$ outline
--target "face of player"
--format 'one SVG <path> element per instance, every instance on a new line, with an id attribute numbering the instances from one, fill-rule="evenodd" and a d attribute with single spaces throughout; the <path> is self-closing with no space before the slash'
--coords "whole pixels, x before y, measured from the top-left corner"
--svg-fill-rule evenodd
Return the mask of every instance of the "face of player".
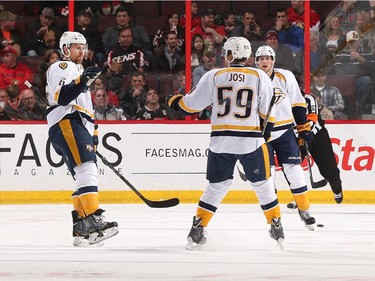
<path id="1" fill-rule="evenodd" d="M 272 69 L 273 63 L 272 58 L 269 56 L 261 56 L 257 58 L 258 68 L 262 70 L 267 73 Z"/>
<path id="2" fill-rule="evenodd" d="M 84 58 L 86 50 L 86 46 L 83 44 L 71 44 L 70 51 L 70 60 L 75 63 L 78 64 L 82 64 L 82 62 Z"/>

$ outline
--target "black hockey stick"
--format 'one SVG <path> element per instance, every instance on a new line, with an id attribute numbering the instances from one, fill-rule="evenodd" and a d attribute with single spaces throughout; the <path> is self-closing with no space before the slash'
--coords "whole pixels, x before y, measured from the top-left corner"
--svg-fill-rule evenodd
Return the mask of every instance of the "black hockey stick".
<path id="1" fill-rule="evenodd" d="M 325 179 L 323 179 L 317 182 L 316 183 L 313 179 L 312 169 L 311 166 L 309 150 L 308 149 L 308 145 L 307 141 L 305 141 L 305 145 L 306 155 L 308 166 L 310 180 L 311 186 L 314 189 L 320 188 L 325 186 L 329 182 Z"/>
<path id="2" fill-rule="evenodd" d="M 237 169 L 239 173 L 241 179 L 246 182 L 247 181 L 248 181 L 247 177 L 246 177 L 245 173 L 242 172 L 238 166 L 237 164 Z"/>
<path id="3" fill-rule="evenodd" d="M 174 198 L 162 201 L 152 201 L 145 198 L 127 179 L 122 176 L 114 166 L 110 163 L 108 161 L 104 156 L 97 151 L 96 150 L 96 155 L 100 158 L 103 163 L 114 171 L 116 175 L 120 177 L 136 195 L 142 199 L 149 207 L 158 208 L 166 208 L 175 206 L 179 204 L 179 200 L 178 198 Z M 25 83 L 26 86 L 34 91 L 37 96 L 40 97 L 43 102 L 49 107 L 49 103 L 47 99 L 40 93 L 38 88 L 34 87 L 30 82 L 26 80 Z"/>
<path id="4" fill-rule="evenodd" d="M 108 161 L 102 154 L 97 151 L 96 150 L 96 155 L 100 158 L 102 162 L 112 170 L 117 176 L 121 178 L 123 182 L 125 182 L 128 187 L 134 192 L 135 192 L 138 197 L 150 207 L 155 208 L 166 208 L 175 206 L 179 204 L 179 199 L 177 198 L 172 198 L 167 200 L 159 201 L 153 201 L 146 198 L 122 175 L 121 174 L 112 164 L 108 162 Z"/>

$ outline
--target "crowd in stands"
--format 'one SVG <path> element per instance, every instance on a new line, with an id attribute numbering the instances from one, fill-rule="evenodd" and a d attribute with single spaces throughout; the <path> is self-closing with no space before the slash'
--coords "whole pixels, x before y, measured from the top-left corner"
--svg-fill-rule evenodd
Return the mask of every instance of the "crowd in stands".
<path id="1" fill-rule="evenodd" d="M 371 106 L 375 101 L 375 1 L 365 1 L 347 0 L 331 2 L 329 9 L 310 10 L 310 69 L 311 89 L 305 89 L 304 1 L 281 1 L 272 8 L 272 1 L 257 1 L 256 5 L 250 1 L 230 4 L 241 4 L 241 9 L 215 11 L 215 2 L 191 1 L 191 83 L 189 89 L 194 86 L 205 73 L 213 68 L 226 66 L 222 47 L 227 37 L 244 36 L 251 42 L 254 54 L 258 46 L 266 44 L 272 47 L 276 54 L 276 67 L 288 69 L 295 74 L 302 90 L 318 97 L 326 119 L 350 119 L 361 118 L 362 114 L 371 113 Z M 186 48 L 185 36 L 186 18 L 182 1 L 172 9 L 154 18 L 163 19 L 153 22 L 153 33 L 150 27 L 137 20 L 136 7 L 138 0 L 119 2 L 118 6 L 112 5 L 110 11 L 106 11 L 96 3 L 86 2 L 77 3 L 75 30 L 87 37 L 88 49 L 83 66 L 97 65 L 103 69 L 102 75 L 92 84 L 92 99 L 97 120 L 117 120 L 184 119 L 171 111 L 166 104 L 167 97 L 176 94 L 186 94 L 185 76 Z M 5 3 L 0 6 L 0 41 L 0 120 L 46 120 L 46 106 L 36 94 L 24 84 L 26 80 L 35 85 L 44 95 L 46 71 L 51 64 L 61 59 L 59 47 L 59 39 L 62 33 L 67 30 L 66 9 L 50 3 L 38 4 L 27 3 L 28 12 L 18 16 Z M 267 13 L 259 14 L 257 5 L 266 5 L 271 2 Z M 210 108 L 193 118 L 200 119 L 210 118 Z M 253 54 L 247 62 L 248 66 L 256 67 Z M 342 87 L 348 80 L 352 83 L 351 87 Z M 33 18 L 26 25 L 21 23 L 27 18 Z M 101 25 L 103 18 L 107 19 L 105 27 Z M 23 31 L 19 26 L 26 27 Z"/>

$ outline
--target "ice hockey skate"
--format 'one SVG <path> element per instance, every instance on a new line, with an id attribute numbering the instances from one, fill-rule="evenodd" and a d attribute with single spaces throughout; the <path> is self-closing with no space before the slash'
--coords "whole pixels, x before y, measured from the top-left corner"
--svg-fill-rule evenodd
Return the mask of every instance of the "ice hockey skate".
<path id="1" fill-rule="evenodd" d="M 85 222 L 84 218 L 81 218 L 76 210 L 74 210 L 70 213 L 72 213 L 73 225 L 73 230 L 72 234 L 74 238 L 73 245 L 77 247 L 88 245 L 88 242 L 89 234 L 86 230 Z"/>
<path id="2" fill-rule="evenodd" d="M 304 211 L 298 210 L 298 212 L 300 216 L 301 221 L 303 221 L 304 222 L 307 229 L 313 231 L 314 229 L 314 225 L 316 222 L 315 218 L 310 215 L 309 211 Z"/>
<path id="3" fill-rule="evenodd" d="M 334 194 L 334 198 L 337 204 L 338 204 L 342 203 L 343 199 L 343 193 L 341 192 L 337 194 Z"/>
<path id="4" fill-rule="evenodd" d="M 188 243 L 186 249 L 188 250 L 192 250 L 201 249 L 203 246 L 207 241 L 207 233 L 203 226 L 200 226 L 202 219 L 197 216 L 193 216 L 193 224 L 187 239 Z"/>
<path id="5" fill-rule="evenodd" d="M 269 233 L 271 238 L 276 240 L 281 249 L 283 250 L 283 246 L 282 243 L 285 237 L 284 236 L 283 228 L 281 222 L 281 218 L 273 218 L 271 224 L 271 229 L 270 227 Z"/>
<path id="6" fill-rule="evenodd" d="M 101 216 L 104 211 L 105 210 L 99 209 L 92 214 L 87 217 L 85 221 L 86 230 L 89 235 L 88 241 L 89 240 L 90 245 L 96 244 L 114 236 L 119 232 L 117 222 L 107 222 L 103 220 L 105 216 Z"/>

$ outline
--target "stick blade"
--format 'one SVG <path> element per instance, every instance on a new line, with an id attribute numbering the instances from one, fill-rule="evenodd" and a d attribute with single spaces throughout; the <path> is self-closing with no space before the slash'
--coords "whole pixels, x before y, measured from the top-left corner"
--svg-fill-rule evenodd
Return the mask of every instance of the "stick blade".
<path id="1" fill-rule="evenodd" d="M 310 178 L 311 183 L 311 187 L 314 189 L 322 188 L 323 187 L 327 185 L 328 181 L 325 179 L 321 180 L 317 182 L 315 182 L 311 179 L 313 178 Z"/>
<path id="2" fill-rule="evenodd" d="M 171 198 L 171 199 L 160 201 L 153 201 L 145 199 L 144 201 L 149 207 L 154 208 L 166 208 L 173 207 L 179 204 L 180 200 L 177 198 Z"/>

